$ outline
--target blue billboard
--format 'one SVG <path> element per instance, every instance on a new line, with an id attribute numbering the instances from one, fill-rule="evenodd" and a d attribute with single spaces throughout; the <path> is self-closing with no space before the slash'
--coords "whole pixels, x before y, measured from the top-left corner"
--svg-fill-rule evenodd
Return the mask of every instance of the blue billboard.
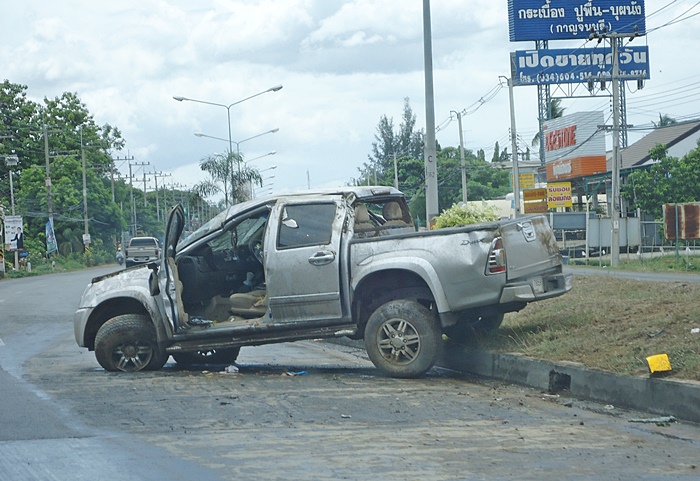
<path id="1" fill-rule="evenodd" d="M 511 53 L 511 73 L 515 86 L 530 85 L 576 83 L 585 83 L 591 78 L 598 79 L 612 79 L 612 51 L 610 47 L 589 48 L 549 49 L 518 51 Z M 648 47 L 642 46 L 628 47 L 619 48 L 619 78 L 633 80 L 650 78 L 649 74 Z"/>
<path id="2" fill-rule="evenodd" d="M 609 32 L 621 34 L 632 34 L 636 31 L 640 35 L 646 35 L 644 0 L 508 0 L 509 33 L 510 41 L 536 41 L 570 39 L 587 39 L 591 31 L 602 32 L 604 28 Z"/>

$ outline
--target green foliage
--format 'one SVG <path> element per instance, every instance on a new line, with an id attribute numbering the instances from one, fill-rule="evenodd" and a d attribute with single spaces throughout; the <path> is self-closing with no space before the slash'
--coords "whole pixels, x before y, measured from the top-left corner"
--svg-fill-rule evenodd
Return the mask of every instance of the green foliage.
<path id="1" fill-rule="evenodd" d="M 472 203 L 466 204 L 455 204 L 450 208 L 443 211 L 440 215 L 435 218 L 435 228 L 441 228 L 463 226 L 483 222 L 495 221 L 499 218 L 495 208 L 491 206 L 479 206 Z"/>
<path id="2" fill-rule="evenodd" d="M 662 218 L 662 206 L 666 203 L 680 203 L 700 201 L 700 147 L 692 150 L 680 159 L 668 156 L 666 146 L 658 145 L 649 151 L 651 158 L 656 162 L 647 170 L 638 170 L 629 175 L 628 181 L 623 188 L 622 195 L 634 205 L 658 219 Z"/>
<path id="3" fill-rule="evenodd" d="M 375 167 L 376 169 L 376 185 L 394 185 L 394 152 L 396 152 L 398 188 L 405 193 L 415 222 L 425 225 L 425 171 L 422 153 L 421 132 L 411 132 L 415 124 L 415 116 L 411 110 L 408 99 L 405 99 L 402 121 L 398 133 L 393 130 L 393 120 L 383 116 L 380 120 L 372 147 L 372 153 L 369 157 L 370 163 L 364 165 L 360 170 L 361 176 L 353 181 L 353 185 L 364 185 L 375 184 Z M 476 154 L 469 150 L 464 151 L 468 199 L 492 199 L 504 196 L 510 191 L 510 171 L 499 168 L 486 161 L 484 152 L 481 148 Z M 444 210 L 463 199 L 461 177 L 462 169 L 459 149 L 455 147 L 441 147 L 437 145 L 437 166 L 439 193 L 438 210 Z M 499 159 L 502 154 L 507 159 L 507 150 L 499 151 Z"/>

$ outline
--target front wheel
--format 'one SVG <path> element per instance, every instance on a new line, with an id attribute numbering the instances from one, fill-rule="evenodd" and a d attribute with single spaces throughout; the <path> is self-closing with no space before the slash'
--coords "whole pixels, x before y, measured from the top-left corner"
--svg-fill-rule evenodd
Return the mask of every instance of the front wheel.
<path id="1" fill-rule="evenodd" d="M 437 361 L 441 344 L 441 333 L 434 316 L 426 307 L 412 300 L 394 300 L 381 305 L 369 318 L 365 331 L 365 344 L 368 355 L 376 367 L 392 377 L 405 378 L 419 377 L 432 368 Z"/>
<path id="2" fill-rule="evenodd" d="M 144 370 L 156 370 L 162 368 L 169 357 L 167 353 L 158 346 L 155 328 L 148 318 L 142 315 L 126 314 L 111 319 L 101 326 L 97 333 L 95 341 L 95 354 L 98 362 L 106 371 L 119 371 L 134 372 Z"/>
<path id="3" fill-rule="evenodd" d="M 173 357 L 178 364 L 186 367 L 195 365 L 216 364 L 230 364 L 234 363 L 238 356 L 240 348 L 226 348 L 222 349 L 218 349 L 202 350 L 190 352 L 173 353 Z"/>

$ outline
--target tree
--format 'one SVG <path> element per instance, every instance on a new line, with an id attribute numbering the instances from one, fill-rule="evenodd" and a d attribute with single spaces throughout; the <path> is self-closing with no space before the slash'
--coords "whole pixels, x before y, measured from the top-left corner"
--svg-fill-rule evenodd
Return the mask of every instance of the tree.
<path id="1" fill-rule="evenodd" d="M 374 183 L 375 177 L 380 185 L 379 179 L 393 179 L 393 166 L 394 154 L 397 158 L 422 158 L 422 133 L 415 131 L 416 116 L 411 109 L 409 99 L 404 97 L 404 107 L 401 122 L 398 133 L 394 132 L 394 121 L 385 115 L 381 117 L 375 133 L 375 140 L 372 144 L 372 153 L 368 155 L 368 163 L 364 163 L 359 170 L 361 174 L 357 184 Z"/>
<path id="2" fill-rule="evenodd" d="M 500 148 L 499 143 L 500 142 L 496 141 L 494 146 L 494 150 L 491 162 L 499 162 L 500 160 Z"/>
<path id="3" fill-rule="evenodd" d="M 657 162 L 647 170 L 638 170 L 629 175 L 627 183 L 623 187 L 622 195 L 634 205 L 658 219 L 662 217 L 662 206 L 666 203 L 700 202 L 700 142 L 697 147 L 689 152 L 682 158 L 669 157 L 667 149 L 664 145 L 659 144 L 650 151 L 651 159 Z"/>
<path id="4" fill-rule="evenodd" d="M 561 106 L 561 99 L 557 98 L 551 100 L 549 105 L 548 112 L 548 120 L 563 117 L 564 113 L 566 109 Z M 541 132 L 538 131 L 532 139 L 531 144 L 534 147 L 539 147 L 540 142 L 540 138 Z"/>
<path id="5" fill-rule="evenodd" d="M 46 176 L 45 131 L 47 135 L 50 152 L 50 168 L 54 225 L 58 243 L 70 252 L 82 252 L 82 238 L 85 207 L 83 200 L 82 170 L 81 157 L 84 151 L 86 162 L 86 188 L 91 239 L 93 247 L 111 246 L 115 236 L 124 226 L 124 218 L 111 197 L 111 179 L 113 172 L 110 149 L 123 147 L 124 143 L 119 130 L 106 124 L 102 127 L 97 126 L 89 112 L 76 94 L 66 93 L 53 99 L 44 99 L 44 105 L 34 103 L 26 99 L 26 86 L 5 81 L 0 88 L 0 101 L 4 123 L 3 137 L 7 137 L 1 148 L 3 155 L 16 154 L 20 163 L 15 169 L 14 181 L 17 212 L 24 216 L 27 236 L 45 242 L 45 224 L 49 215 Z"/>
<path id="6" fill-rule="evenodd" d="M 209 174 L 210 178 L 197 184 L 193 190 L 205 197 L 221 192 L 218 182 L 223 183 L 224 196 L 226 203 L 231 204 L 249 199 L 251 194 L 249 190 L 253 183 L 262 186 L 262 178 L 258 170 L 247 165 L 240 154 L 233 153 L 226 154 L 216 154 L 208 156 L 200 161 L 200 168 Z"/>
<path id="7" fill-rule="evenodd" d="M 659 113 L 659 122 L 652 122 L 655 128 L 665 127 L 671 125 L 678 123 L 675 119 L 666 114 L 662 115 L 663 114 Z"/>

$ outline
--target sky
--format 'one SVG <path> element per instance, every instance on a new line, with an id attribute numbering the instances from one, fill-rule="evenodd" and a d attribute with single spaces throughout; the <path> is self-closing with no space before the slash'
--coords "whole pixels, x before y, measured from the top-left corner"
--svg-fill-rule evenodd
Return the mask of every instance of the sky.
<path id="1" fill-rule="evenodd" d="M 0 21 L 0 71 L 3 79 L 26 85 L 29 98 L 39 103 L 75 91 L 100 126 L 107 123 L 120 129 L 127 147 L 113 155 L 150 165 L 134 168 L 171 174 L 159 181 L 187 188 L 208 177 L 199 167 L 199 160 L 229 148 L 227 105 L 246 99 L 230 108 L 231 136 L 246 160 L 267 179 L 259 194 L 299 189 L 336 187 L 351 183 L 369 155 L 380 118 L 386 114 L 398 130 L 406 97 L 417 117 L 416 129 L 426 128 L 423 35 L 423 2 L 416 0 L 118 0 L 34 0 L 4 1 Z M 506 0 L 431 0 L 436 137 L 442 147 L 460 145 L 455 112 L 463 112 L 464 147 L 470 150 L 484 149 L 488 160 L 497 141 L 501 148 L 510 146 L 510 105 L 504 78 L 509 76 L 509 52 L 534 48 L 534 42 L 509 42 Z M 700 117 L 700 67 L 696 59 L 700 44 L 700 3 L 695 0 L 646 0 L 647 34 L 631 44 L 648 46 L 651 76 L 642 90 L 628 82 L 627 95 L 628 123 L 634 125 L 629 142 L 642 136 L 661 113 L 683 121 Z M 523 150 L 537 132 L 537 87 L 514 88 L 516 130 Z M 609 119 L 610 97 L 589 97 L 585 89 L 578 89 L 577 98 L 561 100 L 566 113 L 603 109 Z M 586 41 L 550 41 L 549 48 L 586 47 Z M 222 105 L 174 100 L 175 95 Z M 128 160 L 115 165 L 128 176 Z M 280 91 L 265 91 L 280 84 Z M 198 137 L 196 133 L 219 138 Z"/>

